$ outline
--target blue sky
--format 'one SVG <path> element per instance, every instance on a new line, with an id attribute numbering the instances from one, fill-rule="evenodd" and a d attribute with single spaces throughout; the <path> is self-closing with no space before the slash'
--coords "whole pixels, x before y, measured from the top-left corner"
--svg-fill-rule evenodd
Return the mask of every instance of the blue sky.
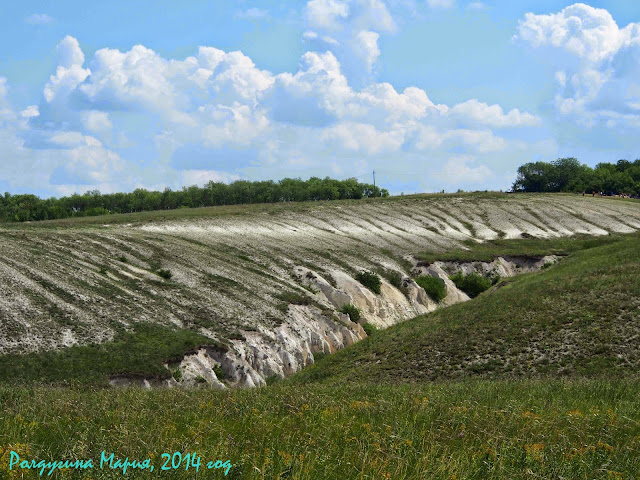
<path id="1" fill-rule="evenodd" d="M 520 163 L 574 155 L 587 164 L 640 157 L 637 139 L 640 128 L 640 13 L 629 1 L 603 1 L 586 4 L 554 1 L 382 0 L 236 1 L 166 1 L 91 2 L 65 1 L 1 2 L 0 18 L 0 189 L 14 193 L 27 192 L 53 197 L 97 188 L 103 192 L 171 188 L 217 180 L 321 176 L 370 178 L 372 169 L 392 192 L 509 188 Z"/>

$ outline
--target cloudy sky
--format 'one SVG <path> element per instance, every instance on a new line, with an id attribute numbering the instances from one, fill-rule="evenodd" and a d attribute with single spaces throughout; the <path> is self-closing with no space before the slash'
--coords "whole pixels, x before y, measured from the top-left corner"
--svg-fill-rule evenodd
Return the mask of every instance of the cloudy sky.
<path id="1" fill-rule="evenodd" d="M 172 188 L 215 180 L 324 176 L 368 180 L 375 168 L 378 181 L 394 193 L 462 189 L 508 189 L 519 164 L 574 155 L 587 164 L 640 157 L 640 11 L 630 0 L 602 1 L 588 4 L 542 0 L 312 0 L 305 2 L 188 0 L 83 2 L 67 0 L 0 3 L 0 191 L 56 196 L 96 189 L 103 192 Z"/>

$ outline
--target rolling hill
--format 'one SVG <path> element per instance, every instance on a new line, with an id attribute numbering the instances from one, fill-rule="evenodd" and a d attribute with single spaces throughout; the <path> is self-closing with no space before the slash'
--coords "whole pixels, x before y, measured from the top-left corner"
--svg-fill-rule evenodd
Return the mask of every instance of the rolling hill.
<path id="1" fill-rule="evenodd" d="M 218 388 L 263 385 L 268 378 L 287 376 L 314 362 L 314 356 L 334 352 L 367 336 L 362 324 L 385 328 L 422 314 L 469 299 L 450 280 L 446 268 L 429 264 L 449 252 L 473 251 L 473 247 L 525 238 L 557 240 L 577 235 L 600 236 L 629 233 L 640 229 L 640 210 L 636 201 L 566 195 L 512 195 L 493 193 L 404 197 L 371 200 L 206 208 L 22 224 L 7 224 L 0 226 L 0 360 L 24 367 L 4 370 L 4 380 L 57 382 L 75 380 L 119 384 L 208 384 Z M 434 276 L 447 285 L 447 296 L 438 304 L 412 278 L 419 274 Z M 362 271 L 373 271 L 381 276 L 381 290 L 378 295 L 354 279 Z M 488 368 L 496 362 L 480 348 L 480 357 L 468 361 L 470 368 Z M 504 257 L 498 266 L 504 277 L 518 273 L 518 265 Z M 363 313 L 358 324 L 340 310 L 352 304 Z M 540 250 L 526 260 L 544 266 Z M 494 324 L 478 341 L 496 337 Z M 538 352 L 519 353 L 536 364 Z M 507 295 L 516 285 L 499 289 L 496 295 Z"/>

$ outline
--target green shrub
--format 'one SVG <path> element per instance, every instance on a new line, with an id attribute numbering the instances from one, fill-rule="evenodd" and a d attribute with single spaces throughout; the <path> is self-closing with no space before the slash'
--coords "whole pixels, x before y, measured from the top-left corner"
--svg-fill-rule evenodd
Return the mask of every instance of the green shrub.
<path id="1" fill-rule="evenodd" d="M 107 270 L 108 270 L 106 266 L 105 265 L 101 265 L 99 268 L 99 270 L 100 274 L 105 275 L 107 274 Z"/>
<path id="2" fill-rule="evenodd" d="M 320 292 L 320 290 L 316 288 L 312 285 L 306 284 L 302 284 L 301 287 L 313 294 L 315 295 L 315 294 Z"/>
<path id="3" fill-rule="evenodd" d="M 459 272 L 450 277 L 459 289 L 466 293 L 469 297 L 474 298 L 491 287 L 492 283 L 491 279 L 487 278 L 476 273 L 465 275 Z"/>
<path id="4" fill-rule="evenodd" d="M 378 332 L 378 328 L 374 325 L 370 323 L 366 322 L 362 326 L 367 336 L 371 336 Z"/>
<path id="5" fill-rule="evenodd" d="M 175 380 L 179 382 L 182 378 L 183 377 L 182 372 L 182 371 L 179 364 L 174 367 L 170 369 L 172 376 Z"/>
<path id="6" fill-rule="evenodd" d="M 118 260 L 123 263 L 127 263 L 127 259 L 126 256 L 122 255 L 118 257 Z"/>
<path id="7" fill-rule="evenodd" d="M 160 269 L 155 272 L 155 273 L 161 277 L 167 280 L 171 279 L 173 275 L 171 271 L 167 269 Z"/>
<path id="8" fill-rule="evenodd" d="M 380 277 L 376 274 L 372 272 L 368 271 L 362 271 L 356 274 L 355 279 L 359 281 L 363 285 L 376 294 L 380 294 L 381 290 L 381 282 Z"/>
<path id="9" fill-rule="evenodd" d="M 161 268 L 162 260 L 162 258 L 157 255 L 153 255 L 152 257 L 147 260 L 149 264 L 150 268 L 150 270 L 155 272 Z"/>
<path id="10" fill-rule="evenodd" d="M 349 315 L 351 321 L 355 323 L 356 323 L 360 320 L 361 316 L 361 312 L 360 311 L 355 305 L 349 304 L 350 305 L 346 305 L 341 309 L 341 313 L 344 313 Z"/>
<path id="11" fill-rule="evenodd" d="M 235 329 L 234 331 L 228 332 L 226 338 L 229 340 L 245 340 L 245 337 L 239 330 Z"/>
<path id="12" fill-rule="evenodd" d="M 221 365 L 214 365 L 213 367 L 213 371 L 219 381 L 226 379 L 226 375 L 222 369 Z"/>
<path id="13" fill-rule="evenodd" d="M 391 285 L 402 292 L 406 296 L 408 295 L 408 291 L 407 287 L 403 284 L 402 275 L 399 271 L 384 269 L 380 269 L 379 272 Z"/>
<path id="14" fill-rule="evenodd" d="M 414 280 L 434 301 L 439 302 L 445 298 L 447 294 L 445 285 L 443 281 L 439 278 L 428 275 L 421 275 Z"/>
<path id="15" fill-rule="evenodd" d="M 384 273 L 386 273 L 385 277 L 389 282 L 392 286 L 400 290 L 402 289 L 402 276 L 399 272 L 395 271 L 390 271 L 388 270 Z"/>

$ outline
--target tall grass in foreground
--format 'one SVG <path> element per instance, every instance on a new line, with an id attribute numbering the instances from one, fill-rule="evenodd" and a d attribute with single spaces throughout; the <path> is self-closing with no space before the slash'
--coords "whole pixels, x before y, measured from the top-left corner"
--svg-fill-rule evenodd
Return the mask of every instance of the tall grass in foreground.
<path id="1" fill-rule="evenodd" d="M 159 472 L 162 452 L 197 452 L 204 460 L 229 459 L 234 464 L 226 479 L 526 479 L 536 478 L 597 479 L 636 479 L 640 468 L 640 384 L 634 381 L 573 380 L 569 381 L 481 381 L 419 385 L 276 385 L 263 389 L 227 392 L 166 390 L 90 390 L 14 387 L 0 387 L 0 478 L 22 478 L 7 470 L 7 451 L 13 449 L 30 458 L 49 460 L 58 459 L 98 458 L 102 449 L 132 459 L 152 458 L 157 471 L 151 473 L 127 472 L 128 478 L 224 478 L 223 471 L 179 471 Z M 122 472 L 96 469 L 84 472 L 70 471 L 57 474 L 57 478 L 123 479 Z M 27 470 L 24 478 L 36 477 Z"/>

